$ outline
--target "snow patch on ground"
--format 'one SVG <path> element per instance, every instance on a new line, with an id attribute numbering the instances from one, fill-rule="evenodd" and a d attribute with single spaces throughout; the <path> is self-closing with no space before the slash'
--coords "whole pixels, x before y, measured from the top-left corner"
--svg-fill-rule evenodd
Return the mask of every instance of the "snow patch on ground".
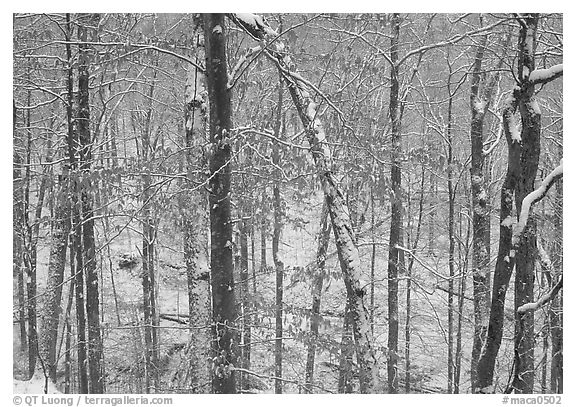
<path id="1" fill-rule="evenodd" d="M 13 392 L 19 394 L 62 394 L 60 391 L 58 391 L 55 385 L 48 380 L 48 388 L 46 393 L 45 388 L 46 383 L 45 378 L 39 375 L 34 375 L 29 381 L 13 380 Z"/>

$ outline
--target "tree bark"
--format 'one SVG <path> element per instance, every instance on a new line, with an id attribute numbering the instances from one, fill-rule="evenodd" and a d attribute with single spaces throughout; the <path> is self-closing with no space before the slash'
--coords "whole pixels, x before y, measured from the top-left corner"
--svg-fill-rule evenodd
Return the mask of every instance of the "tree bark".
<path id="1" fill-rule="evenodd" d="M 90 385 L 89 389 L 91 393 L 104 393 L 103 351 L 100 327 L 99 285 L 96 263 L 93 210 L 93 192 L 88 189 L 89 182 L 83 182 L 81 187 L 82 233 L 82 254 L 84 259 L 83 270 L 86 276 L 86 303 L 88 330 L 88 357 Z M 98 14 L 80 15 L 80 23 L 78 27 L 79 50 L 78 73 L 78 114 L 77 125 L 80 148 L 80 167 L 83 177 L 88 177 L 90 172 L 93 142 L 90 130 L 89 80 L 89 69 L 91 61 L 91 47 L 86 42 L 96 40 L 95 30 L 98 25 L 100 17 Z"/>
<path id="2" fill-rule="evenodd" d="M 521 90 L 519 100 L 519 107 L 522 123 L 521 139 L 523 147 L 519 164 L 522 169 L 522 175 L 516 184 L 515 189 L 516 213 L 520 214 L 524 198 L 533 191 L 539 163 L 540 147 L 541 115 L 534 94 L 534 85 L 529 82 L 529 73 L 535 69 L 535 56 L 537 41 L 537 35 L 538 15 L 529 15 L 524 18 L 524 23 L 520 31 L 518 76 L 521 80 Z M 528 313 L 521 315 L 516 312 L 515 337 L 515 371 L 512 386 L 517 393 L 532 393 L 534 385 L 534 313 Z M 525 304 L 533 301 L 534 279 L 534 271 L 537 251 L 536 240 L 536 219 L 531 216 L 520 240 L 516 257 L 515 280 L 515 309 Z"/>
<path id="3" fill-rule="evenodd" d="M 341 341 L 340 350 L 339 377 L 338 388 L 338 393 L 353 393 L 353 385 L 352 381 L 353 375 L 353 364 L 354 342 L 351 323 L 352 316 L 348 302 L 346 304 L 343 321 L 342 337 Z"/>
<path id="4" fill-rule="evenodd" d="M 208 329 L 201 328 L 210 324 L 210 305 L 208 275 L 199 268 L 200 239 L 202 226 L 201 220 L 204 198 L 200 193 L 187 191 L 183 205 L 184 251 L 184 257 L 187 273 L 188 303 L 189 307 L 190 345 L 188 352 L 189 362 L 188 370 L 189 384 L 192 389 L 198 388 L 209 381 L 208 361 L 210 356 L 210 333 Z M 185 140 L 186 150 L 185 157 L 188 177 L 186 187 L 191 188 L 193 179 L 192 171 L 198 164 L 199 158 L 198 148 L 206 138 L 207 114 L 205 95 L 206 91 L 206 80 L 204 72 L 190 65 L 185 90 Z M 194 23 L 194 60 L 199 63 L 205 59 L 202 16 L 195 16 Z"/>
<path id="5" fill-rule="evenodd" d="M 56 383 L 56 370 L 57 366 L 56 353 L 59 320 L 61 311 L 61 305 L 62 289 L 65 266 L 68 237 L 70 230 L 70 208 L 69 204 L 68 185 L 69 180 L 66 173 L 60 179 L 59 187 L 56 192 L 56 198 L 52 228 L 51 244 L 48 271 L 48 279 L 46 289 L 46 298 L 43 311 L 41 315 L 41 332 L 39 344 L 39 350 L 40 356 L 47 368 L 45 374 L 48 374 L 52 382 Z"/>
<path id="6" fill-rule="evenodd" d="M 473 389 L 477 388 L 477 367 L 479 356 L 487 334 L 490 302 L 489 279 L 490 244 L 490 218 L 489 197 L 486 190 L 487 184 L 484 175 L 485 158 L 483 151 L 484 140 L 483 129 L 485 113 L 489 107 L 491 90 L 487 87 L 485 92 L 481 93 L 482 79 L 482 64 L 486 46 L 487 38 L 485 34 L 481 39 L 475 55 L 471 84 L 470 104 L 471 108 L 471 176 L 473 219 L 473 230 L 472 265 L 474 301 L 474 335 L 471 359 L 471 381 Z"/>
<path id="7" fill-rule="evenodd" d="M 318 235 L 318 245 L 316 257 L 316 263 L 313 270 L 312 295 L 312 303 L 310 321 L 310 336 L 307 355 L 306 372 L 306 393 L 312 393 L 312 386 L 314 382 L 314 369 L 316 348 L 318 340 L 318 336 L 320 315 L 321 297 L 325 272 L 326 255 L 330 237 L 331 227 L 328 221 L 328 211 L 326 202 L 323 203 L 319 234 Z"/>
<path id="8" fill-rule="evenodd" d="M 563 393 L 563 294 L 561 291 L 552 301 L 550 312 L 551 361 L 550 372 L 550 389 L 552 393 Z M 563 184 L 561 179 L 556 184 L 556 191 L 554 207 L 555 239 L 552 252 L 553 254 L 554 264 L 555 275 L 552 281 L 556 282 L 562 274 L 563 268 Z"/>
<path id="9" fill-rule="evenodd" d="M 516 204 L 516 217 L 520 217 L 523 199 L 534 189 L 534 183 L 539 163 L 541 115 L 534 93 L 536 80 L 531 78 L 535 65 L 535 54 L 538 17 L 537 13 L 518 17 L 520 25 L 518 65 L 517 77 L 518 83 L 505 106 L 503 113 L 504 127 L 509 147 L 508 170 L 502 189 L 499 250 L 496 267 L 487 341 L 478 364 L 478 388 L 485 393 L 495 391 L 492 386 L 495 361 L 502 338 L 505 295 L 512 270 L 516 265 L 515 294 L 515 308 L 531 302 L 533 297 L 534 264 L 536 252 L 536 220 L 527 213 L 526 225 L 518 236 L 512 233 L 512 208 Z M 534 320 L 533 313 L 516 313 L 515 340 L 514 378 L 508 391 L 523 393 L 533 392 L 534 376 Z M 516 128 L 515 112 L 521 113 L 521 128 Z M 560 75 L 553 75 L 548 80 L 554 79 Z"/>
<path id="10" fill-rule="evenodd" d="M 387 370 L 388 374 L 388 392 L 393 394 L 398 392 L 398 335 L 399 331 L 398 310 L 398 273 L 404 266 L 403 252 L 399 251 L 398 246 L 403 246 L 402 217 L 403 205 L 402 201 L 401 170 L 401 160 L 402 150 L 400 128 L 399 103 L 398 52 L 400 32 L 400 15 L 396 13 L 392 16 L 391 29 L 391 46 L 390 51 L 391 73 L 391 88 L 390 93 L 389 116 L 391 127 L 392 146 L 390 151 L 392 164 L 390 177 L 392 191 L 391 198 L 391 216 L 389 242 L 388 265 L 388 362 Z"/>
<path id="11" fill-rule="evenodd" d="M 23 161 L 22 157 L 23 151 L 23 143 L 20 136 L 17 132 L 16 124 L 18 119 L 15 101 L 13 101 L 13 225 L 13 277 L 17 279 L 18 314 L 19 326 L 20 346 L 22 350 L 27 349 L 26 314 L 26 308 L 24 284 L 24 269 L 23 264 L 24 242 L 24 181 L 22 167 Z"/>
<path id="12" fill-rule="evenodd" d="M 280 395 L 283 391 L 282 374 L 282 346 L 283 324 L 283 285 L 284 265 L 278 256 L 280 236 L 282 230 L 283 220 L 283 212 L 279 186 L 276 184 L 273 189 L 274 225 L 272 240 L 272 252 L 276 273 L 276 285 L 275 324 L 275 378 L 275 393 Z"/>
<path id="13" fill-rule="evenodd" d="M 225 27 L 224 14 L 204 14 L 204 29 L 206 53 L 206 72 L 210 111 L 210 139 L 212 146 L 209 166 L 210 170 L 209 193 L 211 241 L 211 274 L 213 317 L 212 342 L 213 346 L 212 387 L 214 393 L 236 393 L 235 376 L 232 367 L 236 365 L 237 345 L 237 335 L 234 326 L 237 317 L 233 276 L 232 239 L 232 227 L 230 202 L 231 186 L 231 166 L 229 162 L 231 158 L 230 132 L 232 127 L 230 94 L 227 88 L 228 81 L 224 31 Z"/>
<path id="14" fill-rule="evenodd" d="M 248 231 L 249 227 L 248 222 L 243 216 L 240 226 L 240 274 L 241 288 L 242 330 L 241 368 L 250 370 L 251 362 L 251 336 L 252 314 L 249 278 L 248 239 Z M 241 386 L 242 390 L 246 390 L 250 389 L 248 375 L 241 374 L 242 382 Z"/>

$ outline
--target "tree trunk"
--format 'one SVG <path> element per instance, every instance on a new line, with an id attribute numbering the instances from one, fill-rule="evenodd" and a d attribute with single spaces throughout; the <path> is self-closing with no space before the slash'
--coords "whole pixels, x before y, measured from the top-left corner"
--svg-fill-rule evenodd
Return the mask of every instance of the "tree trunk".
<path id="1" fill-rule="evenodd" d="M 516 100 L 511 99 L 504 109 L 503 116 L 508 144 L 508 167 L 501 190 L 500 209 L 500 231 L 498 255 L 496 261 L 486 344 L 482 349 L 477 368 L 477 383 L 474 392 L 494 392 L 493 381 L 495 363 L 503 335 L 504 315 L 504 308 L 506 293 L 514 264 L 509 255 L 512 248 L 512 228 L 509 223 L 512 218 L 514 190 L 519 176 L 519 159 L 522 145 L 512 140 L 510 130 L 506 128 L 508 120 L 513 117 L 516 106 Z"/>
<path id="2" fill-rule="evenodd" d="M 20 341 L 20 346 L 22 350 L 27 349 L 26 314 L 26 306 L 24 284 L 24 271 L 23 263 L 24 241 L 24 181 L 22 167 L 23 161 L 22 157 L 23 151 L 23 143 L 16 129 L 17 118 L 17 112 L 15 103 L 13 100 L 13 225 L 13 277 L 17 279 L 18 314 Z"/>
<path id="3" fill-rule="evenodd" d="M 283 391 L 282 380 L 282 351 L 283 319 L 283 283 L 284 265 L 278 256 L 280 236 L 282 230 L 283 220 L 283 212 L 279 186 L 274 184 L 273 193 L 274 221 L 274 227 L 272 241 L 272 252 L 276 273 L 276 293 L 275 316 L 275 375 L 278 379 L 275 380 L 275 393 L 280 395 Z"/>
<path id="4" fill-rule="evenodd" d="M 407 273 L 406 298 L 406 310 L 405 333 L 405 393 L 410 393 L 411 389 L 411 367 L 410 363 L 411 329 L 412 304 L 411 300 L 412 288 L 412 272 L 414 261 L 414 256 L 411 256 L 408 264 Z M 424 195 L 425 169 L 423 164 L 421 175 L 420 193 L 418 215 L 416 231 L 412 247 L 412 251 L 416 250 L 420 239 L 424 209 Z"/>
<path id="5" fill-rule="evenodd" d="M 103 357 L 102 342 L 100 328 L 100 317 L 98 272 L 96 267 L 93 210 L 93 198 L 92 193 L 87 187 L 90 182 L 83 182 L 81 195 L 82 225 L 82 245 L 84 262 L 83 267 L 86 277 L 86 303 L 88 330 L 88 357 L 90 377 L 90 393 L 104 393 Z M 79 50 L 78 73 L 78 113 L 77 126 L 80 145 L 80 168 L 84 177 L 88 177 L 90 172 L 93 142 L 90 130 L 89 79 L 89 69 L 92 51 L 90 46 L 85 42 L 97 40 L 95 29 L 98 25 L 100 16 L 96 14 L 79 16 L 81 22 L 78 27 Z"/>
<path id="6" fill-rule="evenodd" d="M 561 291 L 552 301 L 550 312 L 551 359 L 550 374 L 550 389 L 552 393 L 563 393 L 563 303 L 563 292 Z M 561 179 L 556 184 L 556 193 L 554 206 L 555 240 L 553 247 L 552 255 L 555 273 L 554 279 L 554 284 L 557 282 L 563 271 L 563 184 Z"/>
<path id="7" fill-rule="evenodd" d="M 495 362 L 502 337 L 504 312 L 504 299 L 512 270 L 516 265 L 515 294 L 515 309 L 532 301 L 535 257 L 536 251 L 536 220 L 528 215 L 527 224 L 519 236 L 512 234 L 512 207 L 516 204 L 517 217 L 520 216 L 523 199 L 533 190 L 539 161 L 540 147 L 540 111 L 534 94 L 536 81 L 529 79 L 535 67 L 534 61 L 538 15 L 528 15 L 519 17 L 520 24 L 518 68 L 517 77 L 520 83 L 513 91 L 503 111 L 504 128 L 509 145 L 508 171 L 502 188 L 499 250 L 496 267 L 487 341 L 478 364 L 478 388 L 485 392 L 494 390 L 492 386 Z M 529 393 L 533 391 L 534 377 L 534 320 L 533 313 L 516 313 L 515 339 L 514 378 L 509 390 L 521 393 Z M 517 129 L 514 114 L 519 110 L 521 118 L 521 129 Z M 551 75 L 549 80 L 555 79 L 556 75 Z"/>
<path id="8" fill-rule="evenodd" d="M 146 392 L 150 393 L 152 386 L 158 391 L 159 383 L 157 311 L 156 302 L 157 297 L 155 279 L 155 241 L 156 237 L 153 204 L 154 191 L 152 189 L 152 161 L 154 157 L 154 148 L 151 141 L 154 93 L 156 76 L 155 70 L 147 95 L 149 103 L 144 119 L 142 135 L 142 148 L 141 155 L 143 171 L 142 176 L 142 258 L 142 277 L 145 349 L 145 376 Z"/>
<path id="9" fill-rule="evenodd" d="M 343 321 L 342 337 L 341 341 L 340 352 L 339 377 L 338 388 L 338 393 L 352 393 L 353 389 L 353 385 L 352 381 L 353 375 L 353 363 L 354 343 L 351 323 L 352 316 L 348 302 L 346 304 Z"/>
<path id="10" fill-rule="evenodd" d="M 451 90 L 450 82 L 452 74 L 450 65 L 450 73 L 448 81 L 448 91 L 449 95 L 448 104 L 448 110 L 447 137 L 448 149 L 447 166 L 448 178 L 447 185 L 449 197 L 448 225 L 449 243 L 448 263 L 449 267 L 448 296 L 448 369 L 448 393 L 453 393 L 454 380 L 454 303 L 455 252 L 454 216 L 455 206 L 455 190 L 453 180 L 453 168 L 452 123 L 452 108 L 454 95 Z"/>
<path id="11" fill-rule="evenodd" d="M 61 307 L 62 289 L 65 265 L 68 237 L 70 230 L 70 211 L 68 191 L 68 176 L 66 174 L 60 177 L 59 187 L 56 193 L 56 198 L 52 228 L 51 244 L 48 271 L 48 279 L 46 289 L 46 300 L 41 317 L 41 332 L 39 344 L 39 352 L 51 381 L 56 383 L 56 370 L 57 366 L 56 349 L 58 334 L 58 329 Z"/>
<path id="12" fill-rule="evenodd" d="M 489 106 L 490 94 L 480 92 L 483 56 L 486 48 L 487 36 L 483 36 L 477 50 L 474 62 L 470 100 L 471 112 L 471 176 L 473 219 L 473 237 L 472 260 L 474 311 L 474 335 L 471 359 L 471 381 L 473 390 L 477 388 L 477 366 L 481 350 L 487 335 L 490 301 L 489 272 L 490 250 L 490 218 L 489 197 L 486 190 L 487 184 L 484 176 L 485 172 L 484 168 L 485 162 L 483 150 L 484 142 L 483 128 L 485 113 Z"/>
<path id="13" fill-rule="evenodd" d="M 261 251 L 260 260 L 260 272 L 265 274 L 267 266 L 267 258 L 266 260 L 267 252 L 266 242 L 267 230 L 267 201 L 266 186 L 264 186 L 262 191 L 261 212 L 260 244 Z"/>
<path id="14" fill-rule="evenodd" d="M 210 333 L 208 329 L 202 328 L 210 324 L 210 305 L 208 275 L 200 269 L 198 262 L 200 250 L 201 222 L 204 198 L 200 193 L 187 191 L 183 205 L 184 249 L 184 257 L 187 273 L 188 302 L 189 324 L 191 328 L 190 337 L 188 376 L 190 380 L 189 384 L 192 389 L 196 389 L 209 381 Z M 197 166 L 199 159 L 198 148 L 205 138 L 207 119 L 206 101 L 204 95 L 206 90 L 205 85 L 206 78 L 203 72 L 190 65 L 185 92 L 185 126 L 186 164 L 188 179 L 186 187 L 191 188 L 193 179 L 192 171 Z M 202 17 L 198 15 L 194 21 L 194 60 L 199 63 L 205 60 Z"/>
<path id="15" fill-rule="evenodd" d="M 206 72 L 210 111 L 210 140 L 212 144 L 210 163 L 209 197 L 211 230 L 211 275 L 213 314 L 214 323 L 212 331 L 213 356 L 212 377 L 213 393 L 236 393 L 235 374 L 231 368 L 236 366 L 237 344 L 237 334 L 233 326 L 237 318 L 233 274 L 231 210 L 230 206 L 231 180 L 231 147 L 229 141 L 229 133 L 232 127 L 230 94 L 227 88 L 228 81 L 224 31 L 225 23 L 223 14 L 204 14 L 204 29 L 206 53 Z"/>
<path id="16" fill-rule="evenodd" d="M 241 288 L 242 330 L 241 368 L 250 370 L 251 362 L 251 335 L 252 313 L 249 288 L 248 243 L 248 229 L 249 227 L 247 219 L 243 218 L 240 225 L 240 274 Z M 244 391 L 249 389 L 249 380 L 247 375 L 241 375 L 242 379 L 241 387 Z"/>
<path id="17" fill-rule="evenodd" d="M 400 128 L 399 103 L 398 52 L 400 29 L 400 18 L 398 13 L 393 15 L 391 26 L 391 46 L 390 50 L 391 72 L 391 88 L 390 93 L 389 116 L 391 127 L 392 146 L 390 151 L 392 164 L 390 177 L 392 186 L 391 205 L 391 217 L 389 241 L 388 266 L 388 362 L 387 370 L 388 376 L 388 392 L 393 394 L 398 392 L 398 309 L 398 273 L 403 267 L 403 252 L 399 251 L 398 246 L 403 246 L 402 225 L 402 213 L 401 160 L 402 152 Z"/>
<path id="18" fill-rule="evenodd" d="M 322 208 L 320 227 L 318 238 L 318 244 L 315 267 L 313 271 L 312 294 L 312 303 L 310 321 L 310 336 L 308 348 L 306 368 L 306 393 L 312 393 L 312 388 L 314 381 L 314 370 L 316 347 L 318 339 L 318 328 L 320 317 L 321 298 L 323 283 L 325 276 L 325 269 L 326 255 L 330 237 L 331 227 L 328 221 L 328 210 L 325 201 Z"/>
<path id="19" fill-rule="evenodd" d="M 539 164 L 540 146 L 541 114 L 536 102 L 534 92 L 534 85 L 530 84 L 528 75 L 535 67 L 536 38 L 537 34 L 538 15 L 531 15 L 524 18 L 525 25 L 521 27 L 519 43 L 520 52 L 519 59 L 518 76 L 523 84 L 519 99 L 519 109 L 522 120 L 522 127 L 521 136 L 523 149 L 520 158 L 520 166 L 522 170 L 522 175 L 517 182 L 515 190 L 516 210 L 519 217 L 524 199 L 533 190 Z M 529 312 L 522 314 L 516 313 L 515 338 L 515 372 L 512 386 L 517 393 L 532 393 L 534 385 L 534 312 Z M 534 273 L 537 249 L 536 242 L 536 218 L 530 216 L 525 230 L 520 240 L 516 257 L 515 280 L 515 309 L 525 304 L 533 301 Z"/>

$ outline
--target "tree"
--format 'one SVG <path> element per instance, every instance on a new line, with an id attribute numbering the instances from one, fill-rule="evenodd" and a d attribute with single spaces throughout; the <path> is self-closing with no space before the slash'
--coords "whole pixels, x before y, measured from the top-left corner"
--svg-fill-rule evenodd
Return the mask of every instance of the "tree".
<path id="1" fill-rule="evenodd" d="M 388 262 L 388 389 L 389 393 L 398 393 L 398 271 L 404 268 L 404 258 L 403 253 L 398 247 L 403 246 L 402 203 L 402 177 L 400 160 L 402 153 L 400 128 L 401 124 L 399 100 L 399 76 L 398 52 L 400 33 L 400 17 L 397 13 L 392 16 L 391 27 L 391 39 L 390 58 L 391 72 L 390 76 L 391 88 L 390 93 L 389 116 L 391 127 L 392 147 L 390 151 L 392 164 L 390 177 L 391 183 L 391 215 Z"/>
<path id="2" fill-rule="evenodd" d="M 363 300 L 366 292 L 360 276 L 360 261 L 354 232 L 350 221 L 348 209 L 344 197 L 332 171 L 331 154 L 326 142 L 326 135 L 316 111 L 317 106 L 309 92 L 310 84 L 299 75 L 291 71 L 282 54 L 277 51 L 283 47 L 280 41 L 275 41 L 276 51 L 264 51 L 277 65 L 287 86 L 293 102 L 299 115 L 311 148 L 312 155 L 318 172 L 332 222 L 332 228 L 347 291 L 360 374 L 360 389 L 362 393 L 371 393 L 376 391 L 378 384 L 378 369 L 369 322 L 369 316 Z M 277 34 L 263 20 L 259 15 L 231 15 L 234 22 L 258 40 L 263 41 L 274 39 Z"/>
<path id="3" fill-rule="evenodd" d="M 90 383 L 89 389 L 91 393 L 104 393 L 103 355 L 100 325 L 100 316 L 98 274 L 96 263 L 95 240 L 94 236 L 93 201 L 92 192 L 88 190 L 93 142 L 90 131 L 89 74 L 91 47 L 87 44 L 89 40 L 95 40 L 96 30 L 101 16 L 97 14 L 79 16 L 80 23 L 78 27 L 79 50 L 78 73 L 78 114 L 77 123 L 79 147 L 79 168 L 84 178 L 81 187 L 82 237 L 83 272 L 86 276 L 86 303 L 88 330 L 88 359 Z"/>
<path id="4" fill-rule="evenodd" d="M 471 184 L 472 188 L 473 228 L 472 268 L 474 293 L 474 336 L 471 365 L 471 376 L 472 388 L 476 389 L 476 369 L 482 346 L 485 342 L 488 324 L 490 297 L 490 276 L 489 272 L 490 252 L 490 204 L 487 188 L 484 145 L 486 138 L 484 134 L 484 121 L 492 100 L 495 87 L 499 79 L 499 71 L 504 59 L 500 59 L 496 72 L 490 75 L 484 75 L 482 65 L 487 47 L 488 34 L 481 37 L 475 53 L 471 82 L 470 104 L 471 114 L 471 128 L 470 132 L 471 146 Z"/>
<path id="5" fill-rule="evenodd" d="M 308 348 L 306 367 L 306 391 L 312 393 L 312 386 L 314 382 L 314 368 L 316 348 L 318 339 L 318 328 L 320 317 L 321 298 L 322 292 L 323 282 L 325 278 L 325 270 L 326 258 L 330 235 L 331 227 L 328 221 L 328 213 L 325 201 L 323 205 L 319 232 L 317 237 L 318 245 L 316 256 L 316 263 L 313 269 L 312 298 L 310 332 L 311 336 Z"/>
<path id="6" fill-rule="evenodd" d="M 190 360 L 189 368 L 190 384 L 194 390 L 198 386 L 203 386 L 209 379 L 207 362 L 210 356 L 209 331 L 202 327 L 209 325 L 210 321 L 210 303 L 207 273 L 202 270 L 199 265 L 200 237 L 202 225 L 200 221 L 203 197 L 198 191 L 193 191 L 195 178 L 193 173 L 199 160 L 199 148 L 206 137 L 206 129 L 207 121 L 206 80 L 205 73 L 197 67 L 190 65 L 185 90 L 185 134 L 187 181 L 186 187 L 190 189 L 186 195 L 186 199 L 183 203 L 184 256 L 187 272 L 189 324 L 191 328 L 189 356 Z M 194 21 L 195 25 L 193 33 L 194 59 L 198 64 L 205 59 L 203 33 L 203 21 L 202 16 L 195 16 Z"/>
<path id="7" fill-rule="evenodd" d="M 225 27 L 224 14 L 205 14 L 204 19 L 204 31 L 206 55 L 206 73 L 208 96 L 210 108 L 210 140 L 212 147 L 209 165 L 210 172 L 209 193 L 211 240 L 211 254 L 210 258 L 213 314 L 212 341 L 213 345 L 212 388 L 214 393 L 236 393 L 235 376 L 232 367 L 236 365 L 237 349 L 236 331 L 233 326 L 236 320 L 235 295 L 233 276 L 232 237 L 232 227 L 230 205 L 230 181 L 231 171 L 230 164 L 231 150 L 230 141 L 232 125 L 231 117 L 230 96 L 227 86 L 228 81 L 224 31 Z"/>
<path id="8" fill-rule="evenodd" d="M 535 85 L 545 84 L 562 75 L 562 65 L 557 65 L 547 69 L 535 69 L 535 56 L 537 41 L 537 27 L 539 18 L 537 14 L 517 16 L 519 27 L 517 85 L 513 90 L 505 105 L 503 112 L 503 123 L 508 145 L 508 167 L 501 191 L 499 250 L 495 270 L 487 340 L 478 364 L 478 388 L 480 392 L 492 392 L 495 361 L 501 342 L 503 333 L 505 296 L 512 271 L 516 267 L 515 290 L 515 309 L 533 300 L 533 280 L 536 249 L 536 223 L 533 217 L 527 219 L 521 235 L 513 236 L 513 207 L 516 206 L 516 218 L 520 220 L 523 201 L 534 188 L 534 182 L 537 174 L 540 152 L 541 113 L 535 98 Z M 532 313 L 520 315 L 516 313 L 515 336 L 514 378 L 509 390 L 524 393 L 533 392 L 534 376 L 534 319 Z M 517 124 L 516 113 L 522 118 Z"/>

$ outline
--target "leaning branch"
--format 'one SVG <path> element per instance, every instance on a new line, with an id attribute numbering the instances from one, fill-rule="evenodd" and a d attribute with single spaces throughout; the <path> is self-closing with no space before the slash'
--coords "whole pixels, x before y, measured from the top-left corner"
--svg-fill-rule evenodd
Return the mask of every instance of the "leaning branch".
<path id="1" fill-rule="evenodd" d="M 551 300 L 558 294 L 559 290 L 563 288 L 563 276 L 561 276 L 559 280 L 553 288 L 547 293 L 540 298 L 535 302 L 528 303 L 518 307 L 517 312 L 518 314 L 522 315 L 530 311 L 535 311 L 543 306 Z"/>
<path id="2" fill-rule="evenodd" d="M 518 245 L 520 238 L 526 227 L 532 205 L 544 198 L 549 190 L 556 181 L 563 176 L 563 158 L 559 164 L 542 182 L 539 188 L 538 188 L 526 196 L 523 200 L 519 219 L 514 229 L 512 239 L 512 251 L 511 249 L 512 258 L 515 253 L 515 249 Z"/>
<path id="3" fill-rule="evenodd" d="M 529 76 L 529 81 L 533 84 L 545 84 L 554 80 L 562 76 L 563 76 L 563 64 L 558 64 L 546 69 L 537 69 L 531 72 Z"/>

